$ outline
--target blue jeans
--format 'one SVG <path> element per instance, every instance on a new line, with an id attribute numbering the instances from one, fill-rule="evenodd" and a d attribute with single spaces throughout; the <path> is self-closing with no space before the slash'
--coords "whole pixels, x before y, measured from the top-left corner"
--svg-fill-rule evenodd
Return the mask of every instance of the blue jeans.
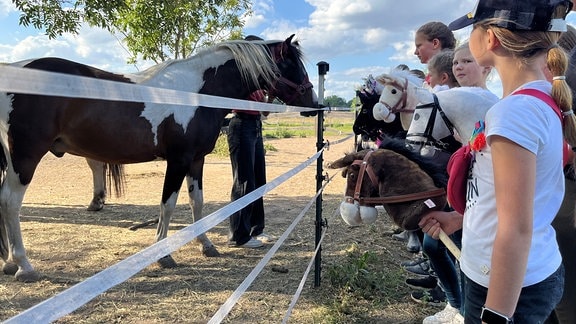
<path id="1" fill-rule="evenodd" d="M 560 266 L 557 271 L 544 280 L 536 284 L 522 288 L 520 296 L 513 318 L 515 323 L 525 324 L 530 324 L 543 323 L 548 317 L 562 298 L 564 282 L 564 267 Z M 465 294 L 465 324 L 481 324 L 480 320 L 481 308 L 484 304 L 487 296 L 487 288 L 480 285 L 466 277 Z"/>
<path id="2" fill-rule="evenodd" d="M 454 257 L 440 240 L 436 240 L 424 233 L 423 246 L 423 252 L 428 257 L 432 267 L 436 274 L 442 288 L 446 295 L 447 300 L 452 307 L 459 309 L 461 309 L 463 300 L 461 282 L 459 279 L 459 274 L 456 268 L 455 263 L 456 261 Z M 449 236 L 459 248 L 461 248 L 462 230 L 460 230 Z"/>
<path id="3" fill-rule="evenodd" d="M 227 136 L 233 175 L 233 185 L 231 193 L 231 201 L 236 200 L 251 192 L 262 185 L 266 184 L 265 155 L 262 134 L 262 123 L 258 115 L 257 117 L 247 116 L 246 118 L 234 117 L 230 122 Z M 242 245 L 251 239 L 251 236 L 257 236 L 262 233 L 265 225 L 263 199 L 260 197 L 249 205 L 230 216 L 230 239 L 238 245 Z"/>

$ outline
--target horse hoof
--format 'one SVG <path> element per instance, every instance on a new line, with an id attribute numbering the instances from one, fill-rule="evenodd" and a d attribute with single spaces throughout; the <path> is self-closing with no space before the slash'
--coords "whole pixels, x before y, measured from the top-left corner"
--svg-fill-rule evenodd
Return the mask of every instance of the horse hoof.
<path id="1" fill-rule="evenodd" d="M 219 257 L 220 255 L 220 254 L 216 248 L 216 247 L 212 245 L 208 247 L 203 247 L 202 250 L 203 255 L 207 257 Z"/>
<path id="2" fill-rule="evenodd" d="M 104 206 L 104 202 L 100 201 L 93 200 L 90 204 L 87 209 L 89 211 L 98 211 L 102 210 Z"/>
<path id="3" fill-rule="evenodd" d="M 36 282 L 39 281 L 40 277 L 38 273 L 36 271 L 32 270 L 33 271 L 18 271 L 15 276 L 15 280 L 26 283 Z"/>
<path id="4" fill-rule="evenodd" d="M 177 267 L 177 263 L 174 260 L 170 255 L 168 255 L 158 260 L 158 264 L 163 268 L 173 268 Z"/>
<path id="5" fill-rule="evenodd" d="M 10 275 L 14 275 L 16 274 L 18 270 L 18 266 L 14 263 L 4 263 L 2 270 L 4 273 L 5 274 Z"/>

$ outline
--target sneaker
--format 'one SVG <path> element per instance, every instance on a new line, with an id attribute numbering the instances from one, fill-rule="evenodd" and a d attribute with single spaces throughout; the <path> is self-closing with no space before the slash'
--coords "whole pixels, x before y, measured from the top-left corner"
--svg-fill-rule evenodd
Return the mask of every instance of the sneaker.
<path id="1" fill-rule="evenodd" d="M 447 303 L 445 309 L 431 316 L 425 317 L 422 323 L 425 324 L 452 324 L 456 315 L 459 315 L 459 310 L 453 307 L 448 303 Z"/>
<path id="2" fill-rule="evenodd" d="M 254 238 L 264 243 L 269 243 L 273 241 L 272 237 L 269 235 L 265 233 L 262 233 L 258 235 L 253 237 Z"/>
<path id="3" fill-rule="evenodd" d="M 410 260 L 406 260 L 401 262 L 401 266 L 403 267 L 410 266 L 414 266 L 420 264 L 420 263 L 428 261 L 429 260 L 420 254 L 416 259 Z"/>
<path id="4" fill-rule="evenodd" d="M 409 272 L 420 275 L 428 276 L 430 273 L 430 267 L 429 262 L 427 259 L 426 262 L 422 262 L 412 266 L 404 266 L 403 269 Z"/>
<path id="5" fill-rule="evenodd" d="M 412 288 L 417 289 L 432 289 L 436 287 L 438 282 L 437 278 L 434 277 L 429 275 L 430 276 L 428 276 L 424 278 L 409 278 L 405 280 L 406 285 Z"/>
<path id="6" fill-rule="evenodd" d="M 241 245 L 238 245 L 234 244 L 233 247 L 242 248 L 259 248 L 263 246 L 263 244 L 260 240 L 253 238 L 250 239 L 250 240 L 245 243 Z"/>
<path id="7" fill-rule="evenodd" d="M 411 293 L 411 299 L 418 303 L 420 303 L 432 306 L 440 307 L 444 306 L 446 301 L 446 297 L 443 291 L 437 286 L 436 288 L 429 290 L 418 290 Z"/>
<path id="8" fill-rule="evenodd" d="M 408 231 L 405 231 L 405 230 L 401 232 L 396 234 L 393 234 L 392 237 L 394 240 L 403 241 L 407 241 L 409 236 Z"/>
<path id="9" fill-rule="evenodd" d="M 414 253 L 418 253 L 421 249 L 421 245 L 417 235 L 414 231 L 409 231 L 408 234 L 408 239 L 407 248 L 408 252 Z"/>

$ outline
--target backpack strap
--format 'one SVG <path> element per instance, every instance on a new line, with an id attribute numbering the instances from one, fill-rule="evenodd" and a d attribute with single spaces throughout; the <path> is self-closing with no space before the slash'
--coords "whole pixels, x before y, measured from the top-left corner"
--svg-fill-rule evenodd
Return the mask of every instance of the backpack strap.
<path id="1" fill-rule="evenodd" d="M 539 90 L 527 88 L 528 89 L 521 89 L 517 91 L 514 92 L 513 95 L 517 95 L 520 94 L 532 96 L 537 98 L 543 101 L 552 108 L 560 119 L 563 124 L 563 121 L 562 112 L 554 100 L 551 96 Z"/>
<path id="2" fill-rule="evenodd" d="M 560 119 L 560 120 L 563 125 L 563 117 L 562 112 L 556 103 L 551 96 L 539 90 L 527 88 L 528 89 L 521 89 L 511 94 L 515 95 L 520 94 L 533 96 L 541 100 L 551 107 Z M 572 150 L 569 144 L 564 140 L 563 151 L 563 166 L 566 166 L 571 160 L 572 154 Z"/>

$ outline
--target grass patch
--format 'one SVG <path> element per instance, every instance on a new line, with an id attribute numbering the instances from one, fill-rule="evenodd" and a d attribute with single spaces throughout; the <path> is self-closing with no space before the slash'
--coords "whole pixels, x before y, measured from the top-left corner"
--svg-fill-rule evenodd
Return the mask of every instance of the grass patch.
<path id="1" fill-rule="evenodd" d="M 333 299 L 323 308 L 324 316 L 331 318 L 330 323 L 339 323 L 345 319 L 353 319 L 362 321 L 372 309 L 377 309 L 389 304 L 390 300 L 396 300 L 403 297 L 405 293 L 399 291 L 398 287 L 403 285 L 404 277 L 401 270 L 391 271 L 383 266 L 383 261 L 377 252 L 371 251 L 360 251 L 359 246 L 355 243 L 348 247 L 346 256 L 340 263 L 328 266 L 325 273 L 334 295 Z"/>
<path id="2" fill-rule="evenodd" d="M 263 120 L 262 136 L 266 139 L 280 139 L 316 137 L 316 124 L 317 118 L 313 117 L 302 117 L 297 114 L 288 114 L 280 113 L 269 115 L 267 119 Z M 347 113 L 338 112 L 338 113 L 329 112 L 324 114 L 324 136 L 338 136 L 352 133 L 352 128 L 354 120 L 354 113 L 351 112 Z M 225 135 L 220 135 L 213 150 L 212 154 L 220 157 L 229 156 L 227 140 Z M 266 151 L 278 151 L 270 144 L 264 143 Z"/>
<path id="3" fill-rule="evenodd" d="M 227 135 L 223 134 L 221 134 L 218 138 L 213 151 L 210 153 L 219 157 L 225 157 L 229 156 L 229 151 L 227 139 Z M 265 142 L 264 144 L 264 148 L 265 152 L 276 152 L 279 150 L 271 144 Z"/>

